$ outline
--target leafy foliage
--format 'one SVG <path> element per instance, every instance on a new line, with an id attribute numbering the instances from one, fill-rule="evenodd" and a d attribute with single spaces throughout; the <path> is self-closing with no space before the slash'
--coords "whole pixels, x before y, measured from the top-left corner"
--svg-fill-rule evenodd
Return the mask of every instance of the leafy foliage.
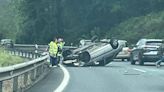
<path id="1" fill-rule="evenodd" d="M 128 40 L 129 42 L 133 43 L 137 41 L 139 40 L 137 39 L 146 38 L 159 38 L 164 39 L 164 10 L 163 12 L 155 13 L 151 13 L 145 16 L 138 17 L 132 18 L 122 23 L 118 26 L 110 30 L 111 31 L 114 33 L 112 35 L 114 35 L 119 38 Z M 108 34 L 111 35 L 110 33 Z"/>
<path id="2" fill-rule="evenodd" d="M 151 30 L 162 30 L 163 26 L 161 21 L 163 21 L 162 14 L 161 12 L 164 11 L 164 0 L 8 0 L 7 5 L 6 9 L 0 4 L 0 9 L 2 12 L 0 19 L 0 27 L 0 38 L 11 37 L 16 39 L 17 43 L 31 43 L 46 44 L 54 37 L 64 37 L 65 41 L 71 43 L 73 42 L 76 43 L 83 38 L 90 39 L 94 35 L 100 36 L 98 38 L 115 37 L 129 40 L 131 42 L 135 41 L 142 37 L 156 38 L 159 31 L 148 31 Z M 160 23 L 153 22 L 150 18 L 157 18 L 154 16 L 159 16 L 162 18 L 155 20 Z M 0 2 L 4 5 L 1 1 L 5 2 L 6 0 L 1 0 Z M 137 32 L 145 32 L 142 34 Z M 146 31 L 140 31 L 144 29 Z M 162 33 L 160 37 L 163 37 Z M 151 32 L 150 34 L 147 32 Z M 7 14 L 7 16 L 4 15 Z"/>
<path id="3" fill-rule="evenodd" d="M 15 14 L 13 10 L 12 12 L 11 6 L 10 8 L 9 1 L 7 0 L 1 0 L 0 3 L 0 12 L 1 10 L 0 17 L 0 39 L 4 38 L 8 38 L 15 39 L 17 33 L 18 33 L 17 29 L 18 25 L 17 25 L 15 20 L 16 18 L 15 19 Z"/>

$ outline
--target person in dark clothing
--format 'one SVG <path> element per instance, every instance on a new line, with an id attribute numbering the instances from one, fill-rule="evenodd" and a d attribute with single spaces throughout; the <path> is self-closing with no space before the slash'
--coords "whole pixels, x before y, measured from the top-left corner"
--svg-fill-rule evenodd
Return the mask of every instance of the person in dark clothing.
<path id="1" fill-rule="evenodd" d="M 159 59 L 160 60 L 156 61 L 156 65 L 157 69 L 159 66 L 160 68 L 161 62 L 164 62 L 164 41 L 163 39 L 162 43 L 158 49 L 158 53 Z"/>
<path id="2" fill-rule="evenodd" d="M 12 48 L 14 48 L 14 44 L 12 40 L 11 39 L 10 46 Z"/>

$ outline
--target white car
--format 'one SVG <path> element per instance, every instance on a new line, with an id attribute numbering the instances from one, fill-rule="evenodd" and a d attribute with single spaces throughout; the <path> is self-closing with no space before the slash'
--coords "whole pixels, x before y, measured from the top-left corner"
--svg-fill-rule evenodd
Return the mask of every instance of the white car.
<path id="1" fill-rule="evenodd" d="M 128 62 L 130 59 L 130 55 L 131 49 L 129 48 L 126 40 L 118 40 L 119 44 L 122 44 L 123 48 L 122 49 L 120 53 L 119 51 L 119 53 L 116 57 L 116 59 L 121 59 L 123 62 L 126 58 Z"/>
<path id="2" fill-rule="evenodd" d="M 10 39 L 2 39 L 0 43 L 2 45 L 9 44 L 13 41 Z"/>
<path id="3" fill-rule="evenodd" d="M 122 48 L 122 46 L 120 46 L 117 39 L 109 39 L 111 40 L 101 41 L 101 40 L 98 42 L 91 42 L 91 44 L 85 45 L 76 49 L 71 51 L 69 50 L 64 51 L 63 54 L 64 60 L 63 64 L 70 65 L 86 66 L 90 66 L 95 65 L 104 66 L 111 62 L 121 50 Z M 70 61 L 68 62 L 67 62 L 68 60 Z M 72 62 L 70 62 L 71 59 Z"/>

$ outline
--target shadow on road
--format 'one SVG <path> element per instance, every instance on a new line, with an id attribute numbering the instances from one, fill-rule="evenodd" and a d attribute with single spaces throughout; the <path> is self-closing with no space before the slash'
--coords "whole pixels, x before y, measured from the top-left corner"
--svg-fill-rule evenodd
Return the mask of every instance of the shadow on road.
<path id="1" fill-rule="evenodd" d="M 96 65 L 98 66 L 83 66 L 79 67 L 81 66 L 68 65 L 64 65 L 65 67 L 74 68 L 123 68 L 123 66 L 116 65 L 112 65 L 100 66 Z"/>
<path id="2" fill-rule="evenodd" d="M 155 66 L 155 63 L 146 63 L 143 65 L 135 64 L 138 66 Z M 161 64 L 161 66 L 164 66 L 164 64 Z"/>

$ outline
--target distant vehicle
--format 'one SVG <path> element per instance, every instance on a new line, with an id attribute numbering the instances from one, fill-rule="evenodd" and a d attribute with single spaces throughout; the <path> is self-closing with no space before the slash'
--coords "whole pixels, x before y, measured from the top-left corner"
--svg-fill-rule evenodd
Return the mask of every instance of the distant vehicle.
<path id="1" fill-rule="evenodd" d="M 119 53 L 116 57 L 116 59 L 122 59 L 123 62 L 126 58 L 128 62 L 130 59 L 130 54 L 131 50 L 128 46 L 128 44 L 126 40 L 118 40 L 119 43 L 123 45 L 122 51 L 120 52 Z"/>
<path id="2" fill-rule="evenodd" d="M 13 41 L 10 39 L 1 39 L 1 42 L 0 43 L 2 46 L 13 47 Z"/>
<path id="3" fill-rule="evenodd" d="M 86 45 L 91 44 L 93 42 L 90 40 L 86 40 L 82 39 L 84 40 L 80 40 L 80 47 L 82 47 Z"/>
<path id="4" fill-rule="evenodd" d="M 112 61 L 117 55 L 121 50 L 122 49 L 122 45 L 119 45 L 118 40 L 114 39 L 110 40 L 104 41 L 95 42 L 90 41 L 92 42 L 91 43 L 83 46 L 71 51 L 69 50 L 67 50 L 63 52 L 63 56 L 65 61 L 63 63 L 67 65 L 84 66 L 97 65 L 104 66 Z"/>
<path id="5" fill-rule="evenodd" d="M 158 54 L 157 56 L 158 51 L 157 50 L 162 43 L 162 39 L 142 39 L 138 41 L 135 48 L 133 49 L 132 50 L 130 57 L 131 64 L 133 65 L 137 62 L 139 62 L 139 65 L 144 65 L 144 62 L 154 62 L 158 60 Z"/>

